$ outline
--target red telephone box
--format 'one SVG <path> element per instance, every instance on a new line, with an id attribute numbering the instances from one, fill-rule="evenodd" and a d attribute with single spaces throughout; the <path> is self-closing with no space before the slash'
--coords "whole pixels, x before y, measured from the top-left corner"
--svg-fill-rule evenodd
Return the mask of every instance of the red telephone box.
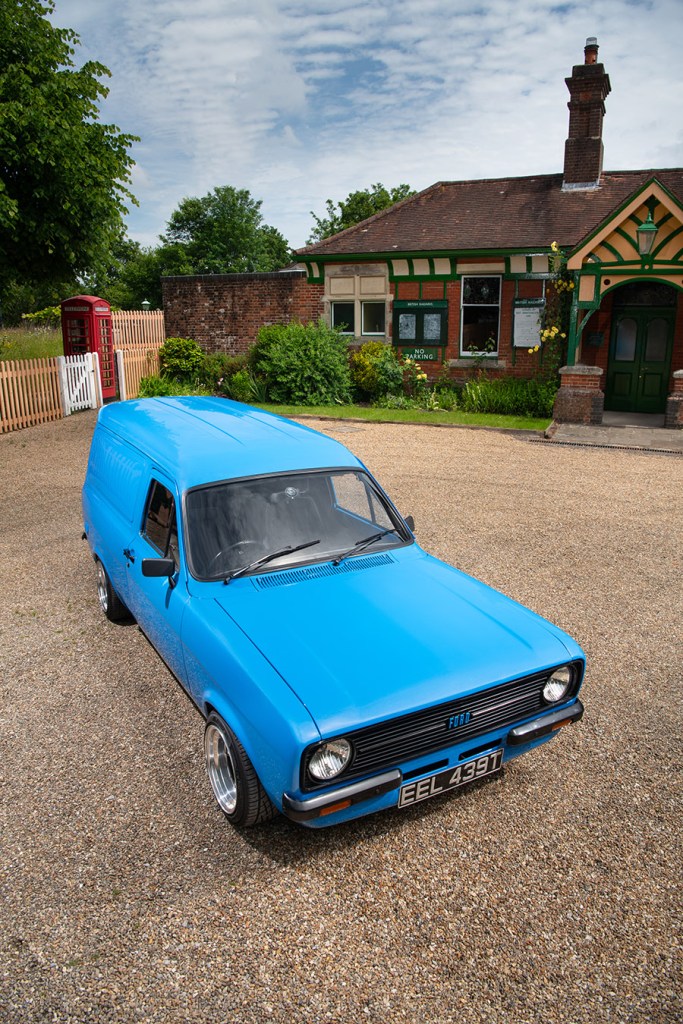
<path id="1" fill-rule="evenodd" d="M 102 396 L 105 400 L 116 396 L 116 381 L 111 309 L 109 303 L 95 296 L 79 295 L 62 301 L 61 312 L 64 353 L 66 356 L 82 354 L 88 352 L 97 352 L 99 357 Z"/>

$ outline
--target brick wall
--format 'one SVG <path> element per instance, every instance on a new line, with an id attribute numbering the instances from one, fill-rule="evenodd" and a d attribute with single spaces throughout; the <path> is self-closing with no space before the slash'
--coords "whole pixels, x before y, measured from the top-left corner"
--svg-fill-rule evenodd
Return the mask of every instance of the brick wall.
<path id="1" fill-rule="evenodd" d="M 162 279 L 163 302 L 167 337 L 188 337 L 196 341 L 205 351 L 233 355 L 245 352 L 255 343 L 259 327 L 273 323 L 286 323 L 293 319 L 317 322 L 323 311 L 323 286 L 309 284 L 303 271 L 290 272 L 172 277 Z"/>

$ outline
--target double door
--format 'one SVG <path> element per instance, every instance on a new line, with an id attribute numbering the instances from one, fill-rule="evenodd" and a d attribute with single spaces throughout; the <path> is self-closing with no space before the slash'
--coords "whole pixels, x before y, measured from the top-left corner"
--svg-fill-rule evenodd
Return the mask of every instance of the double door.
<path id="1" fill-rule="evenodd" d="M 674 329 L 674 309 L 623 308 L 614 311 L 605 394 L 605 408 L 610 410 L 643 413 L 661 413 L 665 411 L 671 364 Z"/>

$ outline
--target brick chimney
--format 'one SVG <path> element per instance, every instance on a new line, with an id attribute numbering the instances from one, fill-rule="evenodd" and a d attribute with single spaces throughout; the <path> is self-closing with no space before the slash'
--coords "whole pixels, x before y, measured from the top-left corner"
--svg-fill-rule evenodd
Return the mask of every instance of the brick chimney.
<path id="1" fill-rule="evenodd" d="M 598 50 L 597 38 L 591 37 L 586 40 L 584 65 L 574 65 L 571 77 L 565 80 L 570 93 L 569 110 L 569 132 L 565 145 L 563 189 L 588 189 L 598 187 L 603 161 L 602 123 L 605 111 L 604 100 L 611 90 L 609 76 L 605 73 L 603 64 L 597 62 Z"/>

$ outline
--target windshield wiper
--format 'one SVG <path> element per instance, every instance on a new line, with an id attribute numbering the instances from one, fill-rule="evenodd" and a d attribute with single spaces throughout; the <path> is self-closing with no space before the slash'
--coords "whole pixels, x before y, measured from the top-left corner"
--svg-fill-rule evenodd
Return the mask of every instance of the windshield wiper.
<path id="1" fill-rule="evenodd" d="M 286 554 L 293 553 L 318 544 L 320 543 L 320 538 L 294 546 L 286 546 L 259 558 L 252 562 L 234 571 L 224 578 L 224 584 L 228 584 L 234 579 L 241 577 L 251 570 L 266 564 L 273 560 Z"/>
<path id="2" fill-rule="evenodd" d="M 352 555 L 360 552 L 373 543 L 391 533 L 397 533 L 396 528 L 388 528 L 377 532 L 363 539 L 356 541 L 352 548 L 349 549 L 333 560 L 332 564 L 337 567 L 343 560 Z"/>

